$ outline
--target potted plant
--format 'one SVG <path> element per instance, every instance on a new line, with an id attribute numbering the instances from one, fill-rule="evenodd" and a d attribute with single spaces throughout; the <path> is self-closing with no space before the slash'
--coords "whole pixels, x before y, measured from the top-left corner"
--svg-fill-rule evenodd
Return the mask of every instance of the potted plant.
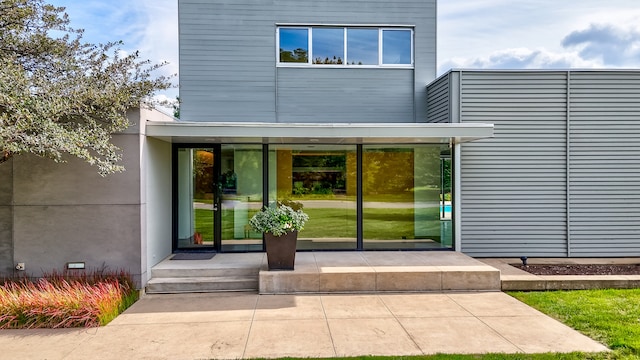
<path id="1" fill-rule="evenodd" d="M 295 261 L 296 244 L 298 231 L 302 230 L 309 216 L 300 209 L 295 210 L 291 207 L 280 203 L 274 207 L 265 207 L 254 215 L 250 220 L 250 225 L 253 230 L 264 234 L 269 270 L 293 270 Z"/>

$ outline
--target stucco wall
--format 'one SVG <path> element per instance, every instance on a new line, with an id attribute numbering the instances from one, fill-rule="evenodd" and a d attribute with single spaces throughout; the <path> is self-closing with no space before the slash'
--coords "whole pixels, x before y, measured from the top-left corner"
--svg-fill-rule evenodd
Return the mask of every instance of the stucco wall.
<path id="1" fill-rule="evenodd" d="M 172 194 L 171 155 L 172 147 L 170 143 L 147 137 L 145 144 L 146 163 L 145 180 L 146 203 L 145 210 L 146 227 L 145 245 L 142 252 L 146 254 L 143 265 L 146 272 L 142 277 L 143 283 L 150 278 L 151 267 L 170 255 L 172 251 L 172 206 Z"/>
<path id="2" fill-rule="evenodd" d="M 144 124 L 147 118 L 157 119 L 156 111 L 144 110 L 131 110 L 128 115 L 132 125 L 126 132 L 114 135 L 113 142 L 122 149 L 123 158 L 121 163 L 127 171 L 103 177 L 99 176 L 96 168 L 79 159 L 69 157 L 66 163 L 58 163 L 29 154 L 16 156 L 10 162 L 0 165 L 0 270 L 5 274 L 12 274 L 15 263 L 24 261 L 27 275 L 37 276 L 53 271 L 63 271 L 67 262 L 85 262 L 87 269 L 127 270 L 142 286 L 146 281 L 148 268 L 158 262 L 157 258 L 147 261 L 147 249 L 161 260 L 170 250 L 170 168 L 170 144 L 155 140 L 150 140 L 152 150 L 145 148 Z M 155 224 L 168 224 L 169 230 L 162 228 L 148 230 L 148 217 L 156 218 Z M 159 206 L 160 210 L 147 211 L 147 188 L 153 189 L 150 194 L 152 207 Z M 147 237 L 153 237 L 152 246 L 148 245 Z M 155 199 L 156 194 L 169 194 Z M 147 174 L 148 167 L 152 169 L 151 174 Z"/>
<path id="3" fill-rule="evenodd" d="M 0 165 L 0 275 L 12 273 L 13 265 L 13 254 L 12 250 L 13 244 L 13 213 L 12 209 L 13 189 L 12 175 L 13 169 L 13 159 Z"/>
<path id="4" fill-rule="evenodd" d="M 139 183 L 140 179 L 139 136 L 135 134 L 115 135 L 114 142 L 123 149 L 123 164 L 128 171 L 100 178 L 95 168 L 75 158 L 69 158 L 67 163 L 60 164 L 31 155 L 22 155 L 14 158 L 14 232 L 14 262 L 25 262 L 27 273 L 37 275 L 54 270 L 63 270 L 67 262 L 84 261 L 89 268 L 125 269 L 137 277 L 140 273 L 140 231 L 141 201 Z"/>

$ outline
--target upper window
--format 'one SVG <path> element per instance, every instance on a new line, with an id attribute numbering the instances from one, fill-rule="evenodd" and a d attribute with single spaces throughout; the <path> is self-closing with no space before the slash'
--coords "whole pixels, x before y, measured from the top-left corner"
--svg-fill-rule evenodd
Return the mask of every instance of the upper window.
<path id="1" fill-rule="evenodd" d="M 413 67 L 413 30 L 408 28 L 337 27 L 286 27 L 282 26 L 277 28 L 278 64 L 290 66 L 308 65 L 382 67 Z"/>

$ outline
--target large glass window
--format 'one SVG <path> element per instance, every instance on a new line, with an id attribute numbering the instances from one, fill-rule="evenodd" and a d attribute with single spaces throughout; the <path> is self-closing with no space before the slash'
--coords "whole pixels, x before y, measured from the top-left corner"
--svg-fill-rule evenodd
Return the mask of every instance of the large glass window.
<path id="1" fill-rule="evenodd" d="M 421 249 L 451 247 L 450 207 L 447 218 L 443 187 L 443 175 L 442 154 L 448 150 L 446 146 L 429 145 L 375 146 L 363 146 L 362 174 L 363 210 L 363 249 Z"/>
<path id="2" fill-rule="evenodd" d="M 312 145 L 279 145 L 270 147 L 269 160 L 269 173 L 270 205 L 275 206 L 276 201 L 287 204 L 295 208 L 301 208 L 311 217 L 298 237 L 298 249 L 357 249 L 356 210 L 356 146 Z"/>
<path id="3" fill-rule="evenodd" d="M 413 65 L 413 29 L 401 27 L 394 28 L 338 27 L 283 27 L 277 28 L 279 52 L 278 65 L 327 65 L 350 66 L 379 67 L 389 66 L 396 67 L 409 67 Z"/>
<path id="4" fill-rule="evenodd" d="M 273 207 L 279 202 L 305 211 L 311 217 L 298 237 L 298 250 L 413 249 L 451 248 L 453 236 L 452 217 L 452 191 L 451 152 L 448 145 L 435 144 L 373 145 L 285 144 L 269 145 L 268 162 L 268 180 L 263 177 L 263 144 L 223 144 L 210 147 L 191 147 L 187 145 L 176 148 L 176 223 L 174 229 L 177 250 L 262 251 L 262 234 L 252 231 L 248 221 L 264 204 L 263 196 L 268 196 L 268 204 Z M 362 171 L 359 182 L 357 174 L 359 167 Z M 264 185 L 268 185 L 268 195 L 264 193 Z M 358 234 L 360 220 L 362 232 Z"/>

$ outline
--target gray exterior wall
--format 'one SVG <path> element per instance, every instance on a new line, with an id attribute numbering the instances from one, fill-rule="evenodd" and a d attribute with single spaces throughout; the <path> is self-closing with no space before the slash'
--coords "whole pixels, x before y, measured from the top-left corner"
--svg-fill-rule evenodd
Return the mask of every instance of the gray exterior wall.
<path id="1" fill-rule="evenodd" d="M 496 138 L 463 144 L 461 156 L 461 233 L 462 251 L 473 256 L 534 256 L 567 257 L 639 256 L 640 249 L 640 119 L 640 72 L 636 71 L 451 71 L 444 78 L 460 78 L 460 92 L 452 92 L 450 102 L 460 101 L 460 122 L 494 123 Z M 433 89 L 443 78 L 429 85 Z"/>
<path id="2" fill-rule="evenodd" d="M 436 0 L 404 0 L 391 2 L 379 0 L 333 0 L 311 1 L 286 0 L 274 1 L 196 0 L 179 0 L 181 119 L 186 121 L 227 122 L 419 122 L 426 118 L 425 85 L 435 78 L 436 60 Z M 415 69 L 378 69 L 276 68 L 276 23 L 351 25 L 363 24 L 376 25 L 415 25 Z"/>
<path id="3" fill-rule="evenodd" d="M 76 158 L 70 157 L 66 163 L 58 163 L 31 155 L 18 155 L 0 166 L 0 275 L 13 275 L 15 263 L 24 261 L 27 275 L 37 276 L 54 271 L 63 271 L 67 262 L 85 262 L 88 270 L 100 269 L 127 270 L 142 287 L 148 278 L 148 269 L 171 253 L 171 144 L 152 139 L 146 139 L 144 135 L 145 120 L 157 113 L 143 109 L 130 111 L 129 118 L 133 126 L 123 133 L 114 135 L 113 142 L 122 149 L 125 172 L 99 177 L 96 168 Z M 147 210 L 147 200 L 152 210 Z"/>
<path id="4" fill-rule="evenodd" d="M 453 106 L 452 97 L 453 90 L 451 82 L 455 79 L 451 74 L 448 74 L 439 78 L 427 87 L 427 120 L 431 123 L 449 123 L 454 122 L 452 118 L 452 111 L 451 107 Z"/>
<path id="5" fill-rule="evenodd" d="M 640 256 L 640 71 L 595 72 L 571 72 L 570 77 L 569 135 L 570 141 L 569 174 L 570 216 L 570 243 L 572 256 Z"/>
<path id="6" fill-rule="evenodd" d="M 13 209 L 12 205 L 13 201 L 13 183 L 12 179 L 13 167 L 13 159 L 10 159 L 9 161 L 0 165 L 0 275 L 12 273 L 13 267 Z"/>

